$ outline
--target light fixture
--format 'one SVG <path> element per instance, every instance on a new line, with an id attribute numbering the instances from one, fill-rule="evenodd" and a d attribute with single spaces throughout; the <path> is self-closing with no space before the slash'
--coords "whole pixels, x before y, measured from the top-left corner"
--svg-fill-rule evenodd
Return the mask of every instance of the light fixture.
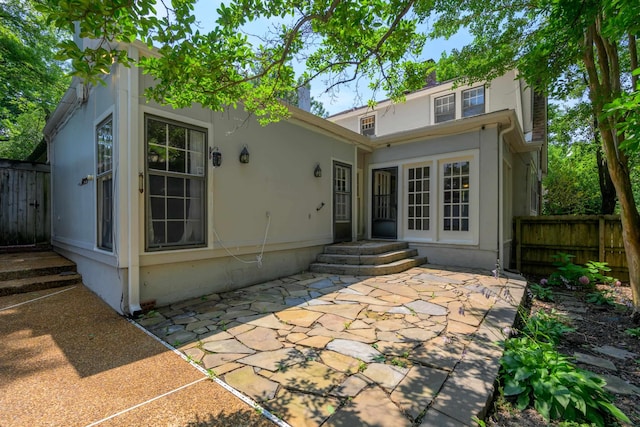
<path id="1" fill-rule="evenodd" d="M 239 159 L 240 163 L 246 164 L 249 163 L 249 153 L 247 149 L 247 146 L 245 145 L 242 150 L 240 154 Z"/>
<path id="2" fill-rule="evenodd" d="M 322 175 L 322 170 L 319 163 L 315 165 L 314 174 L 315 177 L 320 178 Z"/>
<path id="3" fill-rule="evenodd" d="M 217 146 L 213 148 L 210 148 L 209 154 L 212 161 L 213 168 L 221 166 L 222 156 L 221 152 L 220 152 L 218 147 Z"/>

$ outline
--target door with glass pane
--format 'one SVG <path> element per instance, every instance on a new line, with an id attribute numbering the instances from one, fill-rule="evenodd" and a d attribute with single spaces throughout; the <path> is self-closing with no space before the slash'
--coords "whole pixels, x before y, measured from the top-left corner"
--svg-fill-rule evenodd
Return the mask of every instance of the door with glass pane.
<path id="1" fill-rule="evenodd" d="M 372 177 L 372 220 L 371 237 L 385 239 L 397 239 L 397 167 L 392 168 L 374 169 Z"/>
<path id="2" fill-rule="evenodd" d="M 333 169 L 333 197 L 334 201 L 333 206 L 334 242 L 343 242 L 352 240 L 352 199 L 352 177 L 351 166 L 342 163 L 334 162 Z"/>

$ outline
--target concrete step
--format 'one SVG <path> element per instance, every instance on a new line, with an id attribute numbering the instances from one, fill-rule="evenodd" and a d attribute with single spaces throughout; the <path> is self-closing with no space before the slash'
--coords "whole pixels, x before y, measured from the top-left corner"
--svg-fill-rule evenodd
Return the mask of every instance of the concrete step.
<path id="1" fill-rule="evenodd" d="M 76 272 L 76 266 L 73 262 L 53 252 L 25 252 L 21 253 L 2 254 L 0 257 L 0 282 L 9 280 L 22 279 L 32 277 L 54 275 L 66 272 Z"/>
<path id="2" fill-rule="evenodd" d="M 65 286 L 74 284 L 81 283 L 82 279 L 80 275 L 72 271 L 56 274 L 0 281 L 0 296 L 29 292 Z"/>
<path id="3" fill-rule="evenodd" d="M 414 257 L 418 255 L 417 249 L 403 249 L 372 255 L 325 254 L 321 254 L 317 256 L 317 263 L 336 264 L 359 265 L 377 265 L 386 264 L 406 258 Z"/>
<path id="4" fill-rule="evenodd" d="M 393 251 L 402 250 L 408 248 L 408 244 L 406 242 L 384 241 L 360 241 L 356 242 L 348 242 L 335 244 L 325 247 L 324 254 L 357 255 L 375 255 Z"/>
<path id="5" fill-rule="evenodd" d="M 310 271 L 316 273 L 345 275 L 362 276 L 375 276 L 399 273 L 423 264 L 427 262 L 426 257 L 419 257 L 415 257 L 407 258 L 385 264 L 373 265 L 359 265 L 337 264 L 315 263 L 311 264 Z"/>

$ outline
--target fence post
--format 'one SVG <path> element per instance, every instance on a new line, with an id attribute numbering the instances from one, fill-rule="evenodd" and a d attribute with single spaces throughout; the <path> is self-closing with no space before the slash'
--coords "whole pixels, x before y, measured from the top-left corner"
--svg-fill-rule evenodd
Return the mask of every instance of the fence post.
<path id="1" fill-rule="evenodd" d="M 605 220 L 604 216 L 600 215 L 599 218 L 598 224 L 599 238 L 599 262 L 605 262 Z"/>

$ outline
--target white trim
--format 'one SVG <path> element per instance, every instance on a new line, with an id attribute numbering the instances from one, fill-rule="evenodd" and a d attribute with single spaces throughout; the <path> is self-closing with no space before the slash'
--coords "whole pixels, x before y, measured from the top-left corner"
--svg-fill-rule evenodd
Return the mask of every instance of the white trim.
<path id="1" fill-rule="evenodd" d="M 479 215 L 480 207 L 479 199 L 480 187 L 480 155 L 479 148 L 455 152 L 445 153 L 428 156 L 415 157 L 399 160 L 368 164 L 367 177 L 371 177 L 374 169 L 380 169 L 398 167 L 397 188 L 398 201 L 397 218 L 397 233 L 398 239 L 415 242 L 441 244 L 449 244 L 465 246 L 478 245 L 480 221 Z M 447 162 L 462 161 L 466 160 L 470 161 L 470 223 L 468 232 L 444 232 L 442 216 L 442 187 L 441 164 Z M 432 214 L 430 224 L 434 231 L 431 238 L 421 238 L 407 235 L 405 216 L 406 203 L 405 172 L 407 166 L 431 163 L 433 167 L 430 183 L 431 187 L 431 195 L 430 206 Z M 366 220 L 368 229 L 367 236 L 371 239 L 371 213 L 370 211 Z M 373 197 L 372 192 L 367 191 L 367 202 L 371 207 Z"/>
<path id="2" fill-rule="evenodd" d="M 370 110 L 365 113 L 358 116 L 358 133 L 366 137 L 373 136 L 377 136 L 378 134 L 378 127 L 379 123 L 378 118 L 378 111 L 376 110 Z M 374 124 L 373 128 L 374 132 L 373 135 L 366 135 L 362 133 L 362 119 L 367 118 L 369 117 L 373 117 L 374 119 Z"/>
<path id="3" fill-rule="evenodd" d="M 479 170 L 480 168 L 478 156 L 471 154 L 439 159 L 437 172 L 438 180 L 437 190 L 438 210 L 438 241 L 448 243 L 478 245 L 480 224 L 479 215 L 479 199 L 480 175 Z M 444 231 L 444 213 L 440 210 L 444 208 L 442 197 L 443 165 L 447 163 L 459 162 L 462 161 L 469 161 L 469 176 L 470 180 L 469 199 L 469 231 Z"/>
<path id="4" fill-rule="evenodd" d="M 213 111 L 211 117 L 211 121 L 203 121 L 184 115 L 172 113 L 161 109 L 148 106 L 140 106 L 138 115 L 139 123 L 140 151 L 140 167 L 144 174 L 144 185 L 145 189 L 141 203 L 142 208 L 139 213 L 140 223 L 138 232 L 140 241 L 145 243 L 138 249 L 141 255 L 164 253 L 171 253 L 198 250 L 208 250 L 215 249 L 213 210 L 213 168 L 209 161 L 208 148 L 212 146 L 213 134 Z M 148 245 L 146 233 L 147 223 L 147 191 L 149 191 L 149 175 L 147 169 L 145 152 L 147 143 L 145 132 L 146 116 L 153 116 L 158 119 L 164 119 L 192 127 L 202 128 L 206 136 L 206 141 L 203 154 L 205 167 L 204 188 L 204 211 L 203 225 L 205 229 L 205 244 L 194 247 L 185 246 L 181 248 L 148 250 Z"/>
<path id="5" fill-rule="evenodd" d="M 353 209 L 354 199 L 354 180 L 355 160 L 354 162 L 342 160 L 332 156 L 330 160 L 331 170 L 330 193 L 330 201 L 329 205 L 330 209 L 331 231 L 331 237 L 332 243 L 335 239 L 335 226 L 334 228 L 336 222 L 334 216 L 334 167 L 336 162 L 341 163 L 350 167 L 351 173 L 351 180 L 350 184 L 351 190 L 351 213 L 350 211 L 351 218 L 352 232 L 351 230 L 352 237 L 352 241 L 356 236 L 353 235 L 354 221 L 354 213 Z"/>
<path id="6" fill-rule="evenodd" d="M 211 135 L 213 132 L 213 125 L 211 122 L 195 119 L 189 116 L 174 113 L 161 109 L 146 105 L 141 105 L 139 108 L 139 115 L 140 120 L 144 120 L 145 115 L 152 115 L 160 118 L 164 118 L 181 123 L 183 123 L 198 127 L 205 128 Z M 144 135 L 144 128 L 143 133 Z"/>
<path id="7" fill-rule="evenodd" d="M 429 184 L 429 230 L 408 230 L 408 197 L 405 196 L 409 188 L 404 188 L 402 196 L 403 201 L 402 206 L 402 210 L 399 209 L 398 217 L 401 222 L 399 229 L 402 233 L 403 239 L 422 242 L 433 242 L 435 238 L 437 229 L 436 216 L 434 211 L 437 199 L 435 193 L 437 178 L 434 176 L 437 172 L 437 163 L 432 160 L 422 161 L 424 162 L 406 163 L 402 166 L 402 188 L 408 181 L 408 170 L 411 168 L 430 167 Z M 402 211 L 402 216 L 399 215 Z"/>

